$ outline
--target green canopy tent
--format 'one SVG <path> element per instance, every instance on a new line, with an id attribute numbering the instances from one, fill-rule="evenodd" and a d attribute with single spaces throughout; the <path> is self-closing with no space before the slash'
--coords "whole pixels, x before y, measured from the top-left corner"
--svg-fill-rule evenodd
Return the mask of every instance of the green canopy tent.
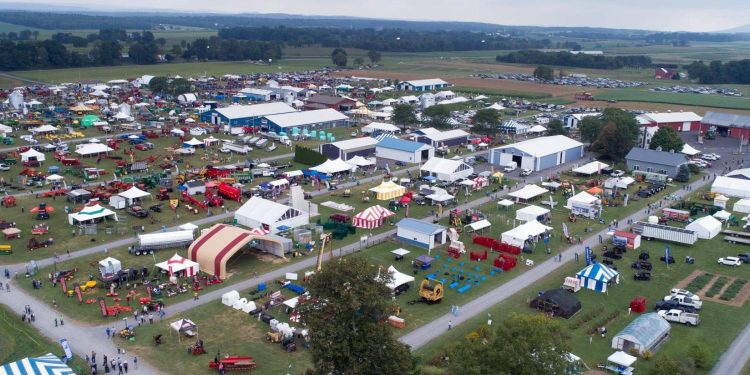
<path id="1" fill-rule="evenodd" d="M 91 114 L 87 114 L 81 119 L 80 123 L 82 126 L 87 128 L 92 126 L 97 122 L 101 121 L 101 119 L 95 115 Z"/>

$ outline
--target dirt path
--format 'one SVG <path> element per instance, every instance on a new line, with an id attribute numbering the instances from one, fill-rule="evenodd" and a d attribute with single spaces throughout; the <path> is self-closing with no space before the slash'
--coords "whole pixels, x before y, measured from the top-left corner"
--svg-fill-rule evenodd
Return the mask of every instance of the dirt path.
<path id="1" fill-rule="evenodd" d="M 684 289 L 696 278 L 701 275 L 706 273 L 706 271 L 700 270 L 695 270 L 685 278 L 683 279 L 674 286 L 674 288 L 679 289 Z M 697 290 L 696 293 L 698 292 Z"/>

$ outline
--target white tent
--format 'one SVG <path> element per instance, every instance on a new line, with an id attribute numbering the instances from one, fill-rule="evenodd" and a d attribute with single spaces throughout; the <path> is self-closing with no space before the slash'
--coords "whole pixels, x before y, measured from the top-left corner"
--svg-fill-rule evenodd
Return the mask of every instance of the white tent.
<path id="1" fill-rule="evenodd" d="M 731 213 L 725 210 L 722 210 L 717 212 L 712 216 L 722 221 L 727 221 L 731 217 Z"/>
<path id="2" fill-rule="evenodd" d="M 694 156 L 700 153 L 701 153 L 701 151 L 696 149 L 689 145 L 690 144 L 685 143 L 682 149 L 681 153 L 685 154 L 689 156 Z"/>
<path id="3" fill-rule="evenodd" d="M 714 217 L 710 216 L 706 216 L 695 220 L 686 226 L 685 229 L 692 230 L 696 232 L 699 239 L 712 239 L 721 232 L 722 228 L 722 223 Z"/>
<path id="4" fill-rule="evenodd" d="M 608 164 L 597 161 L 593 161 L 579 167 L 573 169 L 572 171 L 575 173 L 587 175 L 598 174 L 603 169 L 604 169 L 610 166 Z"/>
<path id="5" fill-rule="evenodd" d="M 514 202 L 510 200 L 506 199 L 504 199 L 500 201 L 499 200 L 498 205 L 503 207 L 507 209 L 508 208 L 512 206 L 513 206 Z"/>
<path id="6" fill-rule="evenodd" d="M 44 154 L 32 148 L 28 150 L 27 151 L 20 154 L 22 163 L 23 162 L 27 162 L 30 160 L 36 160 L 40 162 L 42 162 L 46 160 L 46 158 Z"/>
<path id="7" fill-rule="evenodd" d="M 124 198 L 128 201 L 128 205 L 132 205 L 135 199 L 138 199 L 152 195 L 150 193 L 142 190 L 135 186 L 134 186 L 129 189 L 117 195 Z"/>
<path id="8" fill-rule="evenodd" d="M 235 211 L 234 217 L 238 224 L 251 228 L 263 228 L 271 231 L 271 233 L 277 233 L 280 226 L 287 226 L 293 228 L 309 224 L 309 215 L 294 208 L 256 196 L 254 196 Z"/>
<path id="9" fill-rule="evenodd" d="M 184 145 L 187 145 L 191 147 L 202 146 L 204 146 L 204 142 L 201 141 L 194 137 L 193 138 L 187 141 L 183 142 Z"/>
<path id="10" fill-rule="evenodd" d="M 112 257 L 108 257 L 99 261 L 99 271 L 101 275 L 105 275 L 110 274 L 115 275 L 118 271 L 122 270 L 122 265 L 120 261 Z"/>
<path id="11" fill-rule="evenodd" d="M 746 213 L 750 213 L 750 199 L 745 198 L 745 199 L 738 200 L 734 205 L 733 207 L 733 211 L 737 212 Z"/>
<path id="12" fill-rule="evenodd" d="M 548 131 L 546 130 L 548 129 L 541 125 L 536 125 L 528 129 L 528 133 L 542 133 Z"/>
<path id="13" fill-rule="evenodd" d="M 352 158 L 346 161 L 346 163 L 347 163 L 354 166 L 361 167 L 371 166 L 375 164 L 375 163 L 359 155 L 357 155 Z"/>
<path id="14" fill-rule="evenodd" d="M 185 258 L 175 253 L 170 259 L 156 264 L 156 267 L 168 272 L 169 276 L 171 276 L 175 273 L 179 272 L 184 271 L 184 276 L 188 277 L 198 275 L 200 267 L 198 263 Z"/>
<path id="15" fill-rule="evenodd" d="M 498 111 L 501 111 L 506 109 L 506 107 L 505 107 L 499 103 L 494 103 L 487 108 L 492 109 L 494 109 Z"/>
<path id="16" fill-rule="evenodd" d="M 550 210 L 545 208 L 534 205 L 530 205 L 516 211 L 516 219 L 527 222 L 534 221 L 538 219 L 538 217 L 548 215 L 550 212 Z"/>
<path id="17" fill-rule="evenodd" d="M 717 176 L 712 185 L 711 190 L 713 192 L 720 193 L 731 197 L 746 198 L 750 198 L 750 180 L 739 178 L 721 176 Z"/>
<path id="18" fill-rule="evenodd" d="M 507 194 L 512 197 L 516 198 L 516 200 L 528 200 L 548 192 L 549 190 L 546 189 L 533 184 L 525 186 L 521 189 L 517 191 Z"/>
<path id="19" fill-rule="evenodd" d="M 1 124 L 0 125 L 0 133 L 6 134 L 10 134 L 13 133 L 13 128 L 7 125 Z"/>
<path id="20" fill-rule="evenodd" d="M 55 132 L 59 130 L 59 129 L 54 126 L 50 125 L 43 125 L 38 127 L 30 129 L 29 131 L 34 134 L 47 133 Z"/>
<path id="21" fill-rule="evenodd" d="M 328 160 L 322 164 L 309 169 L 311 170 L 326 174 L 333 174 L 338 173 L 347 172 L 352 170 L 352 166 L 340 158 L 333 160 Z"/>
<path id="22" fill-rule="evenodd" d="M 57 174 L 51 174 L 45 178 L 45 181 L 48 183 L 56 182 L 64 180 L 64 177 Z"/>
<path id="23" fill-rule="evenodd" d="M 386 271 L 391 274 L 392 280 L 388 283 L 386 285 L 389 289 L 394 290 L 402 285 L 406 284 L 415 280 L 413 276 L 406 274 L 402 273 L 395 269 L 395 267 L 391 265 Z M 379 280 L 379 276 L 374 279 Z"/>
<path id="24" fill-rule="evenodd" d="M 396 133 L 400 132 L 400 128 L 392 124 L 382 123 L 378 122 L 374 122 L 362 127 L 362 132 L 367 133 L 372 133 L 376 131 L 388 132 L 392 133 Z"/>
<path id="25" fill-rule="evenodd" d="M 626 189 L 627 187 L 635 182 L 634 178 L 627 176 L 623 177 L 615 178 L 610 178 L 604 181 L 604 188 L 607 189 L 617 188 L 622 189 Z"/>
<path id="26" fill-rule="evenodd" d="M 97 155 L 103 153 L 109 152 L 114 150 L 112 148 L 104 144 L 100 143 L 86 143 L 84 144 L 80 144 L 76 146 L 75 154 L 76 153 L 82 156 Z"/>
<path id="27" fill-rule="evenodd" d="M 175 128 L 170 131 L 171 134 L 179 136 L 184 136 L 185 132 L 183 130 L 176 128 Z"/>
<path id="28" fill-rule="evenodd" d="M 423 175 L 428 175 L 433 176 L 442 181 L 447 181 L 452 182 L 461 178 L 465 178 L 474 173 L 474 169 L 470 166 L 460 159 L 456 160 L 436 157 L 431 157 L 420 169 Z"/>
<path id="29" fill-rule="evenodd" d="M 236 290 L 232 290 L 232 291 L 226 293 L 222 295 L 221 299 L 223 304 L 230 307 L 234 305 L 234 303 L 240 299 L 240 294 Z"/>
<path id="30" fill-rule="evenodd" d="M 188 319 L 181 319 L 179 320 L 171 323 L 170 325 L 172 329 L 179 333 L 184 332 L 190 332 L 196 329 L 197 329 L 197 325 L 192 321 Z"/>
<path id="31" fill-rule="evenodd" d="M 636 362 L 637 358 L 626 353 L 622 351 L 617 351 L 608 357 L 607 361 L 626 368 L 630 368 L 632 364 Z"/>
<path id="32" fill-rule="evenodd" d="M 83 210 L 74 213 L 68 214 L 68 220 L 70 225 L 77 225 L 90 223 L 100 219 L 112 218 L 117 222 L 117 214 L 113 211 L 106 208 L 98 204 L 91 206 L 86 206 Z"/>
<path id="33" fill-rule="evenodd" d="M 596 203 L 599 199 L 585 191 L 582 191 L 570 198 L 569 198 L 565 207 L 570 209 L 577 204 L 590 205 Z"/>
<path id="34" fill-rule="evenodd" d="M 526 223 L 501 234 L 501 241 L 508 244 L 519 247 L 523 247 L 524 243 L 529 239 L 540 235 L 549 230 L 552 230 L 552 228 L 544 225 L 535 220 Z"/>

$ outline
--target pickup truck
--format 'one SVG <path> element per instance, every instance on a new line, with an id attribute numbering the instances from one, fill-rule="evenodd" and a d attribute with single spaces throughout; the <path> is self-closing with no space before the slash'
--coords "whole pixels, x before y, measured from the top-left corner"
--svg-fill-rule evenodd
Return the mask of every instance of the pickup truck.
<path id="1" fill-rule="evenodd" d="M 517 168 L 517 163 L 515 162 L 511 162 L 504 166 L 503 171 L 507 173 L 509 173 L 513 171 Z"/>
<path id="2" fill-rule="evenodd" d="M 670 322 L 675 322 L 685 324 L 689 326 L 697 326 L 701 322 L 698 314 L 684 312 L 679 310 L 674 309 L 672 310 L 661 310 L 657 312 L 658 315 Z"/>
<path id="3" fill-rule="evenodd" d="M 694 313 L 698 310 L 692 307 L 681 305 L 676 301 L 670 301 L 657 301 L 654 309 L 655 311 L 664 310 L 674 310 L 674 309 L 690 313 Z"/>
<path id="4" fill-rule="evenodd" d="M 696 309 L 701 309 L 702 305 L 702 301 L 698 300 L 692 299 L 683 295 L 671 295 L 664 297 L 663 301 L 668 301 L 672 300 L 677 301 L 680 305 L 692 307 Z"/>

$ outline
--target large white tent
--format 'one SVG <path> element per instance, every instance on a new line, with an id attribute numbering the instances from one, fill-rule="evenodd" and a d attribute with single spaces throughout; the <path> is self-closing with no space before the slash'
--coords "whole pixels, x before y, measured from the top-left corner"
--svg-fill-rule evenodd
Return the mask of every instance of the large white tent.
<path id="1" fill-rule="evenodd" d="M 30 129 L 29 131 L 33 134 L 40 134 L 57 132 L 59 129 L 54 126 L 50 125 L 43 125 L 38 127 Z"/>
<path id="2" fill-rule="evenodd" d="M 84 144 L 80 144 L 76 146 L 75 154 L 76 153 L 82 156 L 98 155 L 99 154 L 109 152 L 114 150 L 105 144 L 99 143 L 86 143 Z"/>
<path id="3" fill-rule="evenodd" d="M 746 198 L 750 198 L 750 180 L 739 178 L 721 176 L 717 176 L 711 187 L 711 192 L 720 193 L 731 197 Z"/>
<path id="4" fill-rule="evenodd" d="M 572 172 L 585 175 L 591 175 L 600 173 L 602 169 L 609 167 L 609 165 L 605 163 L 598 161 L 593 161 L 579 167 L 573 169 Z"/>
<path id="5" fill-rule="evenodd" d="M 238 224 L 251 228 L 263 228 L 277 234 L 279 227 L 287 226 L 293 228 L 309 224 L 309 215 L 294 208 L 256 196 L 254 196 L 241 206 L 235 213 L 235 219 Z"/>
<path id="6" fill-rule="evenodd" d="M 322 164 L 309 169 L 317 172 L 327 174 L 333 174 L 338 173 L 347 172 L 351 171 L 353 167 L 341 158 L 338 158 L 334 160 L 328 160 Z"/>
<path id="7" fill-rule="evenodd" d="M 391 265 L 386 271 L 391 274 L 391 281 L 385 285 L 390 289 L 394 290 L 407 283 L 412 282 L 416 279 L 412 276 L 407 274 L 402 273 L 395 269 L 395 267 Z M 379 277 L 376 277 L 376 281 L 380 279 Z"/>
<path id="8" fill-rule="evenodd" d="M 45 161 L 46 159 L 45 155 L 42 153 L 32 148 L 30 148 L 30 149 L 20 154 L 22 163 L 23 162 L 27 162 L 30 160 L 35 160 L 41 162 Z"/>
<path id="9" fill-rule="evenodd" d="M 706 216 L 695 220 L 686 226 L 685 229 L 692 230 L 696 232 L 699 239 L 712 239 L 721 232 L 722 228 L 722 223 L 714 217 L 710 216 Z"/>
<path id="10" fill-rule="evenodd" d="M 191 276 L 198 275 L 200 267 L 198 263 L 185 258 L 175 253 L 170 259 L 156 264 L 156 268 L 157 267 L 167 272 L 171 276 L 178 272 L 184 271 L 184 276 L 190 277 Z"/>
<path id="11" fill-rule="evenodd" d="M 359 155 L 357 155 L 345 162 L 353 166 L 360 167 L 365 167 L 374 165 L 375 163 Z"/>
<path id="12" fill-rule="evenodd" d="M 733 207 L 733 211 L 737 212 L 746 213 L 750 213 L 750 199 L 746 198 L 745 199 L 741 199 L 736 202 Z"/>
<path id="13" fill-rule="evenodd" d="M 540 217 L 546 216 L 550 213 L 549 209 L 541 207 L 534 205 L 530 205 L 516 211 L 516 219 L 527 222 L 532 221 L 536 221 Z"/>
<path id="14" fill-rule="evenodd" d="M 681 151 L 681 153 L 685 154 L 689 156 L 694 156 L 700 153 L 701 153 L 701 151 L 696 149 L 688 144 L 686 143 L 685 143 Z"/>
<path id="15" fill-rule="evenodd" d="M 627 187 L 635 182 L 634 178 L 629 176 L 619 177 L 619 178 L 615 177 L 605 180 L 604 185 L 604 189 L 611 189 L 615 188 L 622 189 L 626 189 Z"/>
<path id="16" fill-rule="evenodd" d="M 87 206 L 79 212 L 68 214 L 68 220 L 70 225 L 77 225 L 93 223 L 100 219 L 106 219 L 111 218 L 116 221 L 118 220 L 117 215 L 114 211 L 108 209 L 98 204 Z"/>
<path id="17" fill-rule="evenodd" d="M 507 194 L 512 197 L 516 198 L 516 200 L 528 200 L 548 192 L 549 190 L 546 189 L 533 184 L 530 184 L 525 186 L 521 189 L 517 191 Z"/>
<path id="18" fill-rule="evenodd" d="M 523 247 L 524 243 L 529 239 L 540 235 L 553 228 L 544 225 L 535 220 L 526 223 L 501 234 L 501 241 L 508 244 L 519 247 Z"/>
<path id="19" fill-rule="evenodd" d="M 128 205 L 132 205 L 136 199 L 147 197 L 151 195 L 150 193 L 142 190 L 135 186 L 132 186 L 131 188 L 117 195 L 126 199 Z"/>

